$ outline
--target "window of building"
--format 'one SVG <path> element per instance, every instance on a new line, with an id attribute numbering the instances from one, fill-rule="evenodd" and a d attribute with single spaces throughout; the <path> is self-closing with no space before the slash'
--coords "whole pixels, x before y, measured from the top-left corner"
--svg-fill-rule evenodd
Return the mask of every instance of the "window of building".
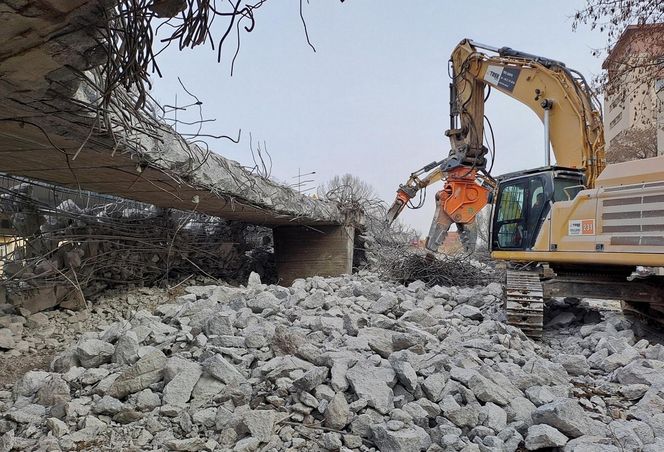
<path id="1" fill-rule="evenodd" d="M 623 116 L 623 112 L 622 111 L 610 122 L 609 127 L 610 128 L 612 128 L 620 122 Z"/>
<path id="2" fill-rule="evenodd" d="M 622 96 L 616 97 L 611 103 L 609 107 L 609 111 L 611 111 L 617 107 L 620 106 L 622 106 L 623 102 L 623 100 Z"/>

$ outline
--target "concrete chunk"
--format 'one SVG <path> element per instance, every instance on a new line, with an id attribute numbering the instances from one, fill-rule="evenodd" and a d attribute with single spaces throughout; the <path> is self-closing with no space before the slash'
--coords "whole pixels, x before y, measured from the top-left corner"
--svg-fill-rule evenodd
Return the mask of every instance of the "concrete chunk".
<path id="1" fill-rule="evenodd" d="M 113 383 L 109 389 L 108 394 L 116 398 L 121 399 L 128 395 L 145 389 L 162 379 L 162 373 L 167 360 L 166 356 L 160 350 L 156 350 L 140 359 L 132 366 L 118 377 Z"/>
<path id="2" fill-rule="evenodd" d="M 525 445 L 526 449 L 531 450 L 560 447 L 564 446 L 568 441 L 568 437 L 556 429 L 546 424 L 537 424 L 539 425 L 534 425 L 528 428 L 528 433 L 525 439 Z"/>

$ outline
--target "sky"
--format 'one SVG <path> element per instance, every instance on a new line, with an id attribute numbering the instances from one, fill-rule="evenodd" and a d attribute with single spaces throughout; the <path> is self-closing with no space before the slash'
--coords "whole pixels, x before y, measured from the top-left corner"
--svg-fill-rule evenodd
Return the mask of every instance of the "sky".
<path id="1" fill-rule="evenodd" d="M 211 149 L 246 166 L 253 166 L 249 136 L 265 143 L 272 160 L 271 176 L 279 181 L 297 182 L 297 174 L 316 173 L 306 177 L 306 188 L 324 183 L 335 175 L 350 173 L 369 183 L 380 197 L 391 205 L 399 184 L 404 182 L 412 171 L 447 156 L 451 147 L 444 133 L 449 124 L 448 59 L 455 46 L 465 37 L 496 47 L 505 46 L 565 62 L 589 78 L 601 72 L 601 59 L 591 55 L 592 50 L 606 46 L 606 37 L 584 25 L 573 32 L 571 15 L 584 4 L 582 0 L 545 1 L 533 0 L 512 0 L 508 2 L 421 0 L 409 2 L 390 0 L 313 0 L 303 8 L 314 53 L 307 43 L 299 14 L 299 0 L 272 0 L 256 11 L 255 31 L 241 34 L 241 48 L 231 77 L 229 64 L 235 47 L 231 41 L 220 64 L 210 46 L 180 52 L 173 46 L 160 55 L 159 64 L 164 78 L 154 77 L 153 96 L 162 104 L 173 104 L 177 93 L 179 106 L 192 103 L 178 82 L 178 76 L 190 91 L 201 99 L 204 117 L 216 120 L 204 124 L 203 133 L 235 135 L 242 129 L 240 144 L 207 138 Z M 496 160 L 492 175 L 543 166 L 543 126 L 537 117 L 524 105 L 494 90 L 485 111 L 494 128 L 496 143 Z M 426 204 L 419 210 L 405 210 L 399 219 L 426 236 L 434 211 L 434 194 L 442 185 L 430 186 Z M 191 108 L 179 115 L 180 120 L 195 121 L 199 111 Z"/>

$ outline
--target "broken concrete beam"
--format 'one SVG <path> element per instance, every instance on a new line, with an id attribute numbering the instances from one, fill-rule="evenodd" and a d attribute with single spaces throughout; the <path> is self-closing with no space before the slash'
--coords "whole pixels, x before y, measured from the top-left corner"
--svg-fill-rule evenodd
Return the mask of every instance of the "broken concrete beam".
<path id="1" fill-rule="evenodd" d="M 104 112 L 111 123 L 123 124 L 111 133 L 97 125 L 99 94 L 95 85 L 103 85 L 100 80 L 86 84 L 76 75 L 96 66 L 99 61 L 81 56 L 97 54 L 101 37 L 93 31 L 105 28 L 103 9 L 114 3 L 106 0 L 68 1 L 47 0 L 18 10 L 8 6 L 0 18 L 0 51 L 0 117 L 11 119 L 0 124 L 1 145 L 8 150 L 0 163 L 0 170 L 65 186 L 123 197 L 165 208 L 194 210 L 227 219 L 272 226 L 290 224 L 341 224 L 349 221 L 336 204 L 303 195 L 281 184 L 248 170 L 238 163 L 213 153 L 187 140 L 152 114 L 150 105 L 145 111 L 124 114 L 121 119 L 112 111 Z M 128 95 L 118 87 L 112 100 L 119 102 Z M 31 118 L 28 128 L 14 118 Z M 95 80 L 94 71 L 85 74 Z M 60 152 L 51 152 L 55 145 Z M 62 33 L 72 27 L 75 31 Z"/>
<path id="2" fill-rule="evenodd" d="M 15 306 L 22 308 L 33 314 L 53 307 L 59 304 L 53 287 L 46 287 L 48 288 L 28 289 L 17 292 L 8 293 L 8 301 Z"/>

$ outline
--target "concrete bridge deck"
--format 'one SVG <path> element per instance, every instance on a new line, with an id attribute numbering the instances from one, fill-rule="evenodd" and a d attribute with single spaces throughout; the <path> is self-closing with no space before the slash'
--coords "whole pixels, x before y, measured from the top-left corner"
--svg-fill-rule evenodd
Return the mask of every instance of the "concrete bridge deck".
<path id="1" fill-rule="evenodd" d="M 228 219 L 273 226 L 280 229 L 275 235 L 278 256 L 288 280 L 300 275 L 350 273 L 353 234 L 348 232 L 349 222 L 335 204 L 312 199 L 258 175 L 249 173 L 238 163 L 208 152 L 188 142 L 164 124 L 146 128 L 142 122 L 124 118 L 121 111 L 112 112 L 114 125 L 130 122 L 131 128 L 114 127 L 112 133 L 101 127 L 95 106 L 100 94 L 81 81 L 80 74 L 98 66 L 104 59 L 99 50 L 99 29 L 103 26 L 101 8 L 112 6 L 109 0 L 17 0 L 0 4 L 0 171 L 41 180 L 64 186 L 115 195 L 164 207 L 198 211 Z M 311 249 L 320 265 L 309 263 L 307 267 L 291 272 L 296 258 L 306 255 L 293 250 L 297 246 Z M 312 227 L 320 233 L 312 235 L 304 232 Z"/>

